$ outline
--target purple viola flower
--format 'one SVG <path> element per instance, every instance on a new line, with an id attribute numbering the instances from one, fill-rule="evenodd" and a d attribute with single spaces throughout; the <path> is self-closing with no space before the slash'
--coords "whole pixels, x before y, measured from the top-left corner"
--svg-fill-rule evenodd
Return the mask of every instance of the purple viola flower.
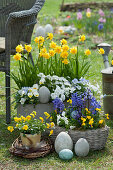
<path id="1" fill-rule="evenodd" d="M 99 31 L 103 29 L 104 25 L 103 27 L 103 24 L 99 24 L 98 27 L 98 29 Z"/>
<path id="2" fill-rule="evenodd" d="M 58 114 L 59 112 L 61 114 L 64 109 L 64 105 L 62 101 L 58 98 L 57 98 L 52 101 L 54 105 L 53 108 L 54 106 L 54 110 L 56 110 Z"/>

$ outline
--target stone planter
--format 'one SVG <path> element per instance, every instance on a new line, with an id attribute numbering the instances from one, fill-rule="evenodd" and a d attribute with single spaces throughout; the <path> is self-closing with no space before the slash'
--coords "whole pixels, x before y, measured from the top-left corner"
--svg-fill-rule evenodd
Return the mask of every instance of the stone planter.
<path id="1" fill-rule="evenodd" d="M 20 133 L 21 141 L 22 139 L 22 144 L 26 147 L 32 148 L 30 147 L 36 148 L 37 146 L 40 142 L 41 138 L 41 134 L 32 134 L 34 135 L 30 134 L 26 134 Z"/>
<path id="2" fill-rule="evenodd" d="M 50 113 L 54 111 L 53 107 L 53 103 L 49 103 L 43 104 L 42 103 L 35 105 L 35 106 L 31 104 L 27 104 L 24 106 L 20 104 L 17 108 L 17 115 L 19 116 L 24 115 L 22 116 L 27 116 L 28 115 L 34 111 L 38 112 L 37 113 L 36 118 L 39 118 L 40 116 L 44 118 L 44 120 L 47 120 L 45 114 L 44 116 L 44 112 L 46 112 Z"/>
<path id="3" fill-rule="evenodd" d="M 100 150 L 104 148 L 107 141 L 107 139 L 109 131 L 109 127 L 107 126 L 103 127 L 105 128 L 99 128 L 95 130 L 87 130 L 83 131 L 82 129 L 82 131 L 78 130 L 68 130 L 68 133 L 72 139 L 74 144 L 76 144 L 76 143 L 80 138 L 84 138 L 88 141 L 90 149 L 91 150 Z M 55 129 L 52 130 L 54 131 L 53 135 L 50 136 L 50 138 L 52 141 L 54 143 L 57 136 L 60 132 L 65 131 L 66 131 L 66 129 L 58 126 L 56 126 Z M 47 131 L 43 134 L 44 136 L 49 134 L 49 131 Z"/>

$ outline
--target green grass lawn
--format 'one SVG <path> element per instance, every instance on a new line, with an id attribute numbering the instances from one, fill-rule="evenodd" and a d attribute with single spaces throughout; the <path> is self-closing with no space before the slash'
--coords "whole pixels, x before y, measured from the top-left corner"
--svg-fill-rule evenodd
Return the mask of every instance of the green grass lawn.
<path id="1" fill-rule="evenodd" d="M 54 170 L 59 169 L 63 170 L 67 169 L 68 170 L 91 169 L 101 169 L 112 170 L 113 168 L 113 121 L 108 120 L 107 125 L 110 126 L 110 131 L 108 139 L 106 146 L 103 150 L 100 151 L 90 152 L 87 157 L 81 158 L 78 157 L 74 155 L 73 159 L 69 161 L 61 161 L 56 153 L 52 153 L 47 156 L 48 157 L 42 158 L 38 158 L 34 160 L 30 160 L 17 157 L 11 155 L 8 150 L 10 147 L 15 138 L 19 136 L 19 132 L 15 132 L 11 134 L 8 132 L 7 127 L 5 120 L 5 75 L 4 73 L 0 73 L 0 170 L 14 170 L 21 170 L 19 169 L 26 170 L 33 170 L 37 169 L 40 170 Z M 87 80 L 88 78 L 92 84 L 96 84 L 97 83 L 99 84 L 101 89 L 102 89 L 102 81 L 101 70 L 105 68 L 104 67 L 102 56 L 98 54 L 97 49 L 96 50 L 92 50 L 92 54 L 90 58 L 89 56 L 89 61 L 91 62 L 91 66 L 89 72 L 86 76 Z M 59 16 L 59 7 L 62 2 L 62 0 L 46 0 L 45 4 L 39 15 L 39 19 L 43 13 L 46 17 L 46 15 L 53 16 L 53 15 L 57 17 Z M 15 71 L 15 73 L 18 72 L 18 64 L 11 57 L 11 71 Z M 12 95 L 15 91 L 15 87 L 16 87 L 15 83 L 11 79 L 11 93 Z M 77 43 L 76 42 L 73 36 L 68 40 L 70 45 L 74 45 Z M 87 38 L 85 47 L 89 48 L 92 42 L 91 37 L 90 40 Z M 63 2 L 86 2 L 86 0 L 66 0 Z M 16 115 L 16 110 L 14 110 L 14 105 L 15 104 L 11 105 L 12 112 L 12 116 Z M 36 49 L 33 42 L 34 36 L 33 36 L 32 40 L 32 44 L 34 47 L 34 51 L 33 53 L 35 58 L 36 53 Z M 112 55 L 112 51 L 109 56 L 109 61 L 111 61 Z M 80 48 L 80 56 L 82 53 L 83 48 Z M 12 102 L 14 100 L 13 95 L 11 98 Z M 60 38 L 56 36 L 57 42 Z M 104 1 L 99 1 L 102 2 L 107 2 L 107 0 L 102 0 Z M 91 0 L 87 0 L 88 3 Z M 112 3 L 112 0 L 108 1 Z M 112 42 L 110 41 L 108 40 L 108 43 Z"/>

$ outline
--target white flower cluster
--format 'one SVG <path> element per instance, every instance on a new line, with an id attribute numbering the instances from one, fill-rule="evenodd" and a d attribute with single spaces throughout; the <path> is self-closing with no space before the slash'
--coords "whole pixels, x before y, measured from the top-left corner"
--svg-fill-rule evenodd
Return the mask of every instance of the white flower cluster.
<path id="1" fill-rule="evenodd" d="M 53 76 L 47 75 L 46 77 L 43 73 L 39 73 L 38 76 L 39 78 L 40 76 L 39 84 L 42 85 L 40 84 L 45 84 L 48 79 L 50 83 L 52 88 L 51 93 L 51 99 L 53 100 L 58 97 L 59 98 L 63 101 L 65 101 L 65 99 L 69 97 L 70 94 L 74 92 L 75 88 L 73 87 L 72 86 L 70 82 L 66 79 L 63 77 L 59 77 L 55 75 Z"/>
<path id="2" fill-rule="evenodd" d="M 65 122 L 65 125 L 68 125 L 69 122 L 67 117 L 65 115 L 65 110 L 64 112 L 63 110 L 62 115 L 57 115 L 57 125 L 59 125 L 62 120 Z"/>
<path id="3" fill-rule="evenodd" d="M 17 96 L 19 94 L 21 96 L 20 101 L 21 104 L 24 104 L 26 100 L 31 98 L 34 97 L 38 98 L 39 96 L 38 90 L 39 88 L 38 84 L 35 84 L 31 87 L 24 87 L 20 90 L 17 92 Z"/>

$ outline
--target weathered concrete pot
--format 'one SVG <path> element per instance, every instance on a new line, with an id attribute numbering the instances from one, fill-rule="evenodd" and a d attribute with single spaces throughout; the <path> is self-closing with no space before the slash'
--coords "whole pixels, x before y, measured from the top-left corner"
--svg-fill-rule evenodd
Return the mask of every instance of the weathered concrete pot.
<path id="1" fill-rule="evenodd" d="M 113 119 L 113 72 L 112 74 L 113 67 L 108 67 L 110 68 L 107 68 L 101 71 L 102 75 L 102 79 L 103 91 L 104 99 L 103 97 L 104 112 L 104 113 L 108 113 L 109 114 L 111 119 Z"/>
<path id="2" fill-rule="evenodd" d="M 53 107 L 53 103 L 50 103 L 44 104 L 41 103 L 36 105 L 35 106 L 31 104 L 27 104 L 24 106 L 20 104 L 17 108 L 17 115 L 19 116 L 24 115 L 22 116 L 27 116 L 28 115 L 34 111 L 36 111 L 37 112 L 36 117 L 37 118 L 41 117 L 40 116 L 44 118 L 44 120 L 47 120 L 45 114 L 44 116 L 44 112 L 52 113 L 54 111 Z"/>

